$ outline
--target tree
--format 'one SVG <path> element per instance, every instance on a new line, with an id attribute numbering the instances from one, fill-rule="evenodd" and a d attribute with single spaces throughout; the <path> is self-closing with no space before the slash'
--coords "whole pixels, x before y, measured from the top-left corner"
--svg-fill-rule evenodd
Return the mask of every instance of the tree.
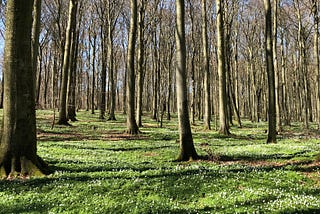
<path id="1" fill-rule="evenodd" d="M 78 53 L 79 33 L 77 29 L 77 22 L 76 24 L 77 16 L 78 3 L 76 0 L 74 8 L 75 6 L 75 8 L 73 20 L 71 28 L 71 35 L 72 39 L 71 40 L 70 55 L 69 66 L 67 90 L 67 101 L 68 105 L 67 110 L 67 119 L 73 121 L 77 121 L 76 116 L 76 77 L 77 63 Z"/>
<path id="2" fill-rule="evenodd" d="M 267 143 L 276 143 L 276 112 L 275 81 L 274 66 L 273 61 L 273 59 L 274 61 L 272 47 L 273 49 L 272 28 L 272 18 L 271 5 L 270 0 L 264 0 L 265 14 L 265 42 L 266 64 L 266 70 L 268 77 L 268 136 Z"/>
<path id="3" fill-rule="evenodd" d="M 144 60 L 145 50 L 145 42 L 146 42 L 144 38 L 145 28 L 145 18 L 146 0 L 141 0 L 139 6 L 139 13 L 138 22 L 139 20 L 138 27 L 138 39 L 139 43 L 138 56 L 138 87 L 137 100 L 136 117 L 137 125 L 142 128 L 142 108 L 143 92 L 144 78 L 145 74 L 144 69 L 145 58 Z"/>
<path id="4" fill-rule="evenodd" d="M 45 174 L 49 174 L 48 166 L 45 163 L 37 154 L 36 125 L 35 109 L 34 76 L 32 66 L 31 39 L 32 17 L 32 12 L 33 0 L 9 0 L 7 3 L 6 22 L 5 45 L 4 74 L 4 94 L 5 98 L 4 100 L 3 121 L 2 134 L 0 146 L 0 176 L 8 176 L 8 178 L 14 178 L 16 175 L 24 177 L 35 174 L 37 170 Z"/>
<path id="5" fill-rule="evenodd" d="M 217 45 L 218 63 L 219 85 L 219 110 L 220 126 L 219 133 L 226 135 L 230 134 L 228 121 L 227 116 L 227 102 L 226 81 L 226 77 L 225 56 L 224 35 L 224 28 L 223 19 L 224 15 L 223 2 L 220 0 L 216 0 L 217 22 Z"/>
<path id="6" fill-rule="evenodd" d="M 140 132 L 135 119 L 135 64 L 135 45 L 137 34 L 137 0 L 130 0 L 131 12 L 131 14 L 129 36 L 128 50 L 127 61 L 128 67 L 127 65 L 128 70 L 127 83 L 127 133 L 130 134 L 137 134 Z"/>
<path id="7" fill-rule="evenodd" d="M 190 124 L 189 118 L 187 94 L 186 73 L 186 55 L 185 32 L 185 15 L 184 0 L 176 0 L 176 49 L 176 77 L 177 99 L 178 116 L 179 124 L 180 148 L 180 153 L 178 157 L 178 161 L 188 161 L 191 159 L 195 160 L 199 158 L 194 146 L 192 134 Z"/>
<path id="8" fill-rule="evenodd" d="M 66 33 L 66 42 L 65 44 L 64 55 L 62 73 L 62 79 L 60 93 L 60 102 L 59 115 L 59 119 L 58 124 L 63 125 L 71 125 L 68 123 L 67 114 L 67 95 L 68 75 L 70 66 L 71 50 L 70 52 L 72 40 L 72 30 L 73 22 L 75 22 L 76 16 L 76 6 L 77 0 L 70 0 L 69 3 L 69 8 L 68 23 Z"/>
<path id="9" fill-rule="evenodd" d="M 319 20 L 318 9 L 318 5 L 316 0 L 312 0 L 313 5 L 312 5 L 314 20 L 314 52 L 315 66 L 315 70 L 317 77 L 316 81 L 317 89 L 316 88 L 317 94 L 316 92 L 317 97 L 316 99 L 318 114 L 317 112 L 317 117 L 318 129 L 320 129 L 320 71 L 319 52 Z"/>
<path id="10" fill-rule="evenodd" d="M 203 60 L 204 81 L 204 94 L 205 92 L 204 101 L 204 128 L 210 130 L 211 128 L 210 124 L 211 120 L 210 90 L 210 76 L 208 46 L 207 23 L 207 2 L 206 0 L 202 0 L 202 8 L 201 12 L 202 16 L 202 32 Z"/>
<path id="11" fill-rule="evenodd" d="M 33 10 L 34 12 L 32 28 L 32 67 L 34 71 L 34 82 L 36 82 L 36 76 L 38 64 L 39 46 L 40 27 L 41 15 L 41 6 L 42 0 L 34 0 Z M 37 91 L 35 86 L 36 94 L 36 102 L 38 105 L 39 101 L 40 87 L 37 87 Z M 41 79 L 40 76 L 41 76 L 41 72 L 39 72 L 39 80 Z"/>

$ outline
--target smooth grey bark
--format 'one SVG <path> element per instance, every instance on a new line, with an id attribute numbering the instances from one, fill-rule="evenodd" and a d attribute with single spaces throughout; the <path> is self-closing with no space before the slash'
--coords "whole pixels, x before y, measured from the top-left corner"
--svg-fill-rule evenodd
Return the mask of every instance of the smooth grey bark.
<path id="1" fill-rule="evenodd" d="M 62 72 L 62 79 L 60 91 L 60 100 L 59 117 L 58 124 L 63 125 L 71 125 L 68 123 L 67 114 L 67 95 L 68 77 L 69 71 L 70 55 L 71 57 L 70 52 L 72 40 L 72 27 L 74 20 L 75 22 L 76 8 L 76 1 L 78 0 L 70 0 L 69 3 L 68 22 L 66 32 L 66 41 L 64 50 L 64 54 Z"/>
<path id="2" fill-rule="evenodd" d="M 209 62 L 208 43 L 207 22 L 207 1 L 205 0 L 201 0 L 202 6 L 201 11 L 202 17 L 202 41 L 203 51 L 202 49 L 203 57 L 203 62 L 204 82 L 204 127 L 207 131 L 211 129 L 211 124 L 210 126 L 211 119 L 210 90 L 210 73 Z"/>
<path id="3" fill-rule="evenodd" d="M 270 0 L 264 0 L 265 16 L 265 41 L 266 63 L 266 70 L 268 77 L 268 134 L 267 143 L 276 143 L 276 105 L 275 84 L 274 63 L 273 59 L 274 60 L 272 48 L 273 48 L 272 25 L 272 12 Z"/>
<path id="4" fill-rule="evenodd" d="M 137 0 L 130 0 L 131 12 L 130 26 L 129 35 L 128 51 L 127 60 L 127 69 L 128 74 L 127 79 L 127 133 L 130 134 L 134 135 L 140 133 L 140 132 L 135 119 L 135 46 L 137 34 Z"/>
<path id="5" fill-rule="evenodd" d="M 146 0 L 142 0 L 140 4 L 139 10 L 138 23 L 138 41 L 139 45 L 138 52 L 138 80 L 137 78 L 138 84 L 137 82 L 138 87 L 137 98 L 136 117 L 137 125 L 142 128 L 142 108 L 143 90 L 145 71 L 144 72 L 145 68 L 144 66 L 145 58 L 144 59 L 145 52 L 145 42 L 146 42 L 144 38 L 145 24 L 145 12 Z"/>
<path id="6" fill-rule="evenodd" d="M 195 149 L 190 125 L 188 107 L 188 103 L 187 96 L 188 98 L 186 79 L 186 53 L 185 30 L 185 7 L 184 0 L 176 0 L 176 77 L 177 99 L 178 116 L 179 124 L 180 147 L 180 151 L 177 161 L 186 161 L 198 159 L 199 157 Z"/>
<path id="7" fill-rule="evenodd" d="M 33 6 L 33 10 L 34 16 L 33 14 L 32 33 L 32 68 L 34 71 L 34 82 L 36 82 L 37 77 L 36 77 L 38 65 L 39 47 L 39 43 L 41 19 L 41 6 L 42 0 L 34 0 Z M 36 99 L 36 105 L 40 104 L 39 103 L 40 86 L 41 74 L 41 69 L 38 70 L 40 70 L 39 72 L 38 85 L 39 86 L 35 87 Z"/>
<path id="8" fill-rule="evenodd" d="M 224 15 L 223 2 L 220 0 L 216 0 L 217 20 L 217 45 L 218 63 L 219 85 L 219 118 L 220 124 L 219 133 L 226 135 L 230 135 L 229 126 L 227 118 L 227 91 L 226 76 L 225 57 L 224 36 L 224 28 L 223 19 Z"/>

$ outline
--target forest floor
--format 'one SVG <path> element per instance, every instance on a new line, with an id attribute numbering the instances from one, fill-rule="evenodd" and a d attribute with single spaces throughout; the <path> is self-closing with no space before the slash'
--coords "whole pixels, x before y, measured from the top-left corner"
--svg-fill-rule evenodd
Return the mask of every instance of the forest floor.
<path id="1" fill-rule="evenodd" d="M 55 173 L 47 177 L 10 181 L 0 180 L 0 213 L 320 213 L 320 132 L 314 128 L 305 133 L 298 122 L 289 127 L 285 127 L 284 132 L 279 134 L 277 144 L 265 144 L 267 124 L 263 122 L 253 124 L 248 121 L 243 121 L 243 128 L 231 127 L 231 137 L 220 136 L 216 131 L 203 131 L 201 121 L 192 126 L 196 150 L 200 155 L 209 157 L 205 160 L 178 163 L 173 161 L 179 153 L 177 117 L 173 116 L 171 121 L 164 120 L 163 128 L 159 128 L 156 121 L 151 120 L 149 116 L 144 116 L 144 127 L 140 129 L 143 133 L 135 137 L 125 134 L 125 115 L 117 114 L 117 121 L 102 121 L 98 119 L 98 112 L 94 115 L 84 111 L 78 112 L 78 121 L 67 127 L 55 125 L 52 130 L 53 111 L 38 110 L 37 114 L 38 146 L 38 154 L 54 168 Z"/>

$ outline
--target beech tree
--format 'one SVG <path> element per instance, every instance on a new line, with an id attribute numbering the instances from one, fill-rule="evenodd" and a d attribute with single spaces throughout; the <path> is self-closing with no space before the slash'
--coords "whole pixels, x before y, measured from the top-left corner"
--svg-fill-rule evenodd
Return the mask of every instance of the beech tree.
<path id="1" fill-rule="evenodd" d="M 68 77 L 70 65 L 71 52 L 72 34 L 72 28 L 73 24 L 76 20 L 76 10 L 77 0 L 70 0 L 69 3 L 69 7 L 68 24 L 66 32 L 66 41 L 64 51 L 63 65 L 62 74 L 62 79 L 60 93 L 60 102 L 59 115 L 59 119 L 58 124 L 63 125 L 71 125 L 68 123 L 67 112 L 67 95 Z"/>
<path id="2" fill-rule="evenodd" d="M 208 44 L 207 23 L 207 1 L 205 0 L 201 0 L 202 7 L 201 11 L 202 17 L 202 44 L 203 48 L 202 52 L 203 56 L 203 62 L 204 82 L 204 94 L 205 92 L 204 101 L 204 128 L 210 130 L 211 128 L 210 124 L 211 120 L 211 115 L 210 94 L 210 80 L 209 57 Z"/>
<path id="3" fill-rule="evenodd" d="M 219 131 L 221 134 L 228 135 L 230 134 L 229 127 L 229 125 L 227 117 L 227 100 L 226 81 L 226 77 L 225 56 L 224 35 L 224 31 L 223 18 L 224 16 L 223 1 L 219 0 L 216 0 L 217 22 L 217 47 L 218 63 L 219 85 L 219 109 L 220 127 Z"/>
<path id="4" fill-rule="evenodd" d="M 199 158 L 194 146 L 189 117 L 188 106 L 186 76 L 186 54 L 185 31 L 185 5 L 184 0 L 176 0 L 176 54 L 176 76 L 177 98 L 177 102 L 179 125 L 180 147 L 180 153 L 178 159 L 180 161 L 187 161 L 191 159 L 195 160 Z"/>
<path id="5" fill-rule="evenodd" d="M 35 109 L 34 76 L 34 71 L 32 67 L 31 38 L 33 0 L 7 0 L 6 17 L 5 48 L 4 69 L 4 98 L 3 121 L 2 134 L 0 146 L 0 176 L 4 177 L 8 176 L 8 180 L 18 176 L 25 178 L 38 172 L 46 174 L 50 173 L 48 166 L 37 154 L 36 125 Z"/>
<path id="6" fill-rule="evenodd" d="M 266 71 L 268 75 L 268 136 L 267 143 L 276 143 L 276 108 L 275 85 L 275 81 L 274 66 L 273 62 L 274 58 L 273 57 L 273 53 L 272 48 L 273 48 L 272 25 L 272 18 L 271 5 L 270 0 L 264 0 L 265 14 L 265 41 L 266 63 Z"/>
<path id="7" fill-rule="evenodd" d="M 128 50 L 127 61 L 128 67 L 127 65 L 128 70 L 127 83 L 127 133 L 130 134 L 137 134 L 140 132 L 135 119 L 135 107 L 134 109 L 135 103 L 135 46 L 137 34 L 137 0 L 130 0 L 131 12 L 131 14 L 129 36 Z"/>

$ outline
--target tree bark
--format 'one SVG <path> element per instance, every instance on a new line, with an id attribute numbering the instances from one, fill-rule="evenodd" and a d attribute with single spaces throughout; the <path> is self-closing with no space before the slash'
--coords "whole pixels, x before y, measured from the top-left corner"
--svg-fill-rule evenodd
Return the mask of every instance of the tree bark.
<path id="1" fill-rule="evenodd" d="M 281 132 L 282 130 L 281 108 L 280 95 L 280 89 L 279 85 L 280 73 L 278 67 L 277 47 L 277 36 L 278 20 L 278 12 L 279 0 L 273 0 L 273 43 L 272 47 L 273 55 L 274 66 L 275 82 L 275 86 L 276 106 L 276 114 L 277 128 L 278 132 Z"/>
<path id="2" fill-rule="evenodd" d="M 70 58 L 71 57 L 70 53 L 72 38 L 72 27 L 74 20 L 75 22 L 76 8 L 76 1 L 78 0 L 70 0 L 69 2 L 69 6 L 68 21 L 66 33 L 66 42 L 65 44 L 64 55 L 62 73 L 62 79 L 60 91 L 60 102 L 59 115 L 59 119 L 58 124 L 63 125 L 71 125 L 68 123 L 67 114 L 67 94 L 68 78 Z"/>
<path id="3" fill-rule="evenodd" d="M 143 95 L 144 75 L 145 77 L 144 70 L 144 63 L 145 59 L 144 58 L 145 50 L 145 46 L 144 31 L 145 25 L 144 21 L 145 17 L 145 7 L 146 1 L 142 0 L 140 4 L 139 12 L 138 25 L 138 39 L 139 43 L 138 56 L 138 85 L 137 102 L 136 117 L 137 125 L 142 128 L 142 103 Z"/>
<path id="4" fill-rule="evenodd" d="M 211 129 L 210 121 L 211 123 L 210 93 L 210 76 L 208 47 L 208 43 L 207 22 L 207 2 L 206 0 L 202 0 L 202 28 L 202 36 L 203 56 L 203 62 L 204 82 L 204 127 L 207 131 Z"/>
<path id="5" fill-rule="evenodd" d="M 180 153 L 177 161 L 186 161 L 198 159 L 199 157 L 195 149 L 190 125 L 188 107 L 187 93 L 186 74 L 186 55 L 185 32 L 185 20 L 184 22 L 185 15 L 184 0 L 176 0 L 176 49 L 177 47 L 176 56 L 176 76 L 177 100 L 178 116 L 179 124 L 180 146 Z"/>
<path id="6" fill-rule="evenodd" d="M 135 64 L 135 46 L 137 34 L 137 0 L 130 0 L 131 12 L 130 26 L 129 35 L 128 52 L 127 61 L 128 67 L 127 65 L 128 70 L 127 83 L 127 132 L 128 134 L 132 134 L 134 135 L 140 133 L 140 132 L 135 119 Z"/>
<path id="7" fill-rule="evenodd" d="M 34 13 L 33 17 L 32 32 L 32 68 L 34 71 L 34 82 L 36 82 L 36 77 L 38 65 L 39 45 L 40 30 L 41 20 L 41 6 L 42 0 L 34 0 L 33 9 Z M 38 81 L 38 87 L 35 88 L 36 98 L 36 105 L 40 104 L 39 103 L 40 86 L 39 82 L 41 81 Z M 41 72 L 39 72 L 39 80 L 41 80 Z"/>
<path id="8" fill-rule="evenodd" d="M 72 23 L 72 38 L 70 50 L 70 55 L 69 68 L 69 72 L 67 92 L 67 100 L 68 104 L 67 113 L 67 119 L 73 121 L 77 121 L 76 116 L 76 83 L 77 65 L 78 45 L 79 41 L 78 37 L 76 21 L 76 17 L 77 16 L 75 15 Z M 76 15 L 77 14 L 77 8 L 78 6 L 76 1 L 75 8 L 75 13 Z"/>
<path id="9" fill-rule="evenodd" d="M 275 83 L 275 79 L 274 68 L 273 59 L 274 61 L 272 49 L 273 45 L 272 36 L 272 18 L 271 5 L 270 0 L 264 0 L 265 14 L 265 40 L 266 62 L 266 70 L 268 77 L 268 136 L 267 143 L 276 143 L 276 110 Z"/>
<path id="10" fill-rule="evenodd" d="M 314 31 L 315 29 L 314 38 L 314 54 L 315 68 L 315 72 L 317 76 L 316 83 L 317 89 L 316 87 L 316 92 L 317 116 L 317 121 L 318 129 L 320 129 L 320 69 L 319 50 L 319 24 L 318 5 L 317 0 L 312 0 L 313 5 L 314 25 Z"/>
<path id="11" fill-rule="evenodd" d="M 218 62 L 219 84 L 219 110 L 220 126 L 219 133 L 223 134 L 224 135 L 230 135 L 229 126 L 227 118 L 227 103 L 226 78 L 225 57 L 224 36 L 224 28 L 223 19 L 224 15 L 223 2 L 220 0 L 216 0 L 217 20 L 217 42 Z"/>
<path id="12" fill-rule="evenodd" d="M 39 171 L 45 174 L 50 174 L 49 168 L 37 154 L 35 103 L 35 86 L 34 71 L 32 67 L 31 29 L 32 27 L 32 12 L 33 0 L 10 0 L 7 2 L 6 23 L 4 65 L 4 95 L 3 124 L 1 141 L 0 146 L 0 177 L 8 177 L 8 179 L 12 179 L 18 176 L 25 178 Z"/>

